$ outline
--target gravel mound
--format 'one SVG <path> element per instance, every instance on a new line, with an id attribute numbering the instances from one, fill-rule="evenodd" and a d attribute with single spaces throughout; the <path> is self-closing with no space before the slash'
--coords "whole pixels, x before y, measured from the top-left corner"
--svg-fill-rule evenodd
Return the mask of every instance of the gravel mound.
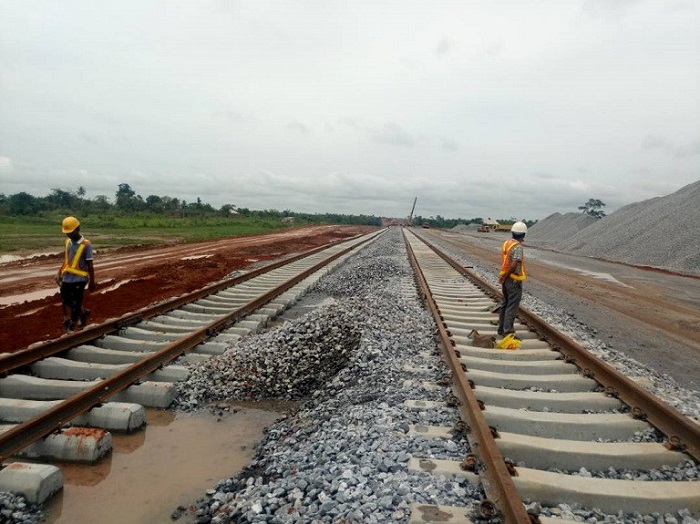
<path id="1" fill-rule="evenodd" d="M 473 232 L 477 231 L 480 226 L 479 224 L 475 223 L 471 223 L 466 225 L 464 224 L 459 224 L 452 228 L 452 231 L 459 233 L 468 232 Z"/>
<path id="2" fill-rule="evenodd" d="M 540 245 L 555 248 L 559 248 L 561 244 L 577 234 L 587 227 L 598 222 L 598 219 L 594 218 L 582 213 L 572 213 L 563 214 L 555 213 L 538 222 L 528 229 L 527 236 L 528 243 L 535 242 Z"/>
<path id="3" fill-rule="evenodd" d="M 317 310 L 291 323 L 283 330 L 276 330 L 258 337 L 250 338 L 229 350 L 225 358 L 212 358 L 193 370 L 187 384 L 180 384 L 181 390 L 176 406 L 182 409 L 192 409 L 208 402 L 226 399 L 241 400 L 259 400 L 272 398 L 287 400 L 295 400 L 305 397 L 329 380 L 347 365 L 359 345 L 360 331 L 356 317 L 352 309 L 343 309 L 333 305 L 321 310 Z"/>
<path id="4" fill-rule="evenodd" d="M 556 213 L 537 223 L 528 232 L 527 242 L 580 255 L 596 257 L 638 265 L 644 265 L 700 275 L 700 244 L 695 228 L 700 222 L 700 180 L 682 188 L 673 194 L 628 205 L 599 220 L 575 213 L 561 215 Z"/>

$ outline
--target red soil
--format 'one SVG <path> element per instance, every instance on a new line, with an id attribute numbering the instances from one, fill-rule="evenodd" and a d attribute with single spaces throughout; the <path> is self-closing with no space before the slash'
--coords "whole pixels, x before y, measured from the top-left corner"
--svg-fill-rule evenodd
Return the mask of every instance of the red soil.
<path id="1" fill-rule="evenodd" d="M 374 228 L 355 226 L 319 226 L 293 229 L 275 233 L 195 243 L 133 247 L 101 252 L 96 245 L 95 268 L 97 288 L 94 292 L 86 291 L 84 306 L 92 311 L 88 323 L 99 323 L 108 319 L 119 317 L 158 301 L 199 289 L 235 271 L 258 262 L 308 250 L 336 240 L 369 231 Z M 63 333 L 61 303 L 53 279 L 61 263 L 61 255 L 25 260 L 0 266 L 3 277 L 0 281 L 0 298 L 18 296 L 28 293 L 56 290 L 56 294 L 42 299 L 0 307 L 0 352 L 14 352 L 35 343 L 55 338 Z M 121 281 L 128 281 L 113 290 L 103 291 Z M 204 255 L 208 257 L 183 259 Z"/>

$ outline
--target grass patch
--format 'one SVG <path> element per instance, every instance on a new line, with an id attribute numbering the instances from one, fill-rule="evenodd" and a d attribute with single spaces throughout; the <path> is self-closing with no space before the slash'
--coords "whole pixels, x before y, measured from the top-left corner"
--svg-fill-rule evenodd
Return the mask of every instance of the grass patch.
<path id="1" fill-rule="evenodd" d="M 96 249 L 142 244 L 151 244 L 206 240 L 253 234 L 259 234 L 286 228 L 279 218 L 241 217 L 170 217 L 142 215 L 127 216 L 111 215 L 91 215 L 80 217 L 82 232 L 93 244 Z M 60 253 L 65 237 L 61 231 L 62 216 L 50 217 L 29 217 L 25 218 L 0 216 L 0 227 L 4 233 L 0 236 L 0 253 L 21 253 L 54 250 Z M 295 226 L 307 225 L 300 221 L 296 221 Z"/>

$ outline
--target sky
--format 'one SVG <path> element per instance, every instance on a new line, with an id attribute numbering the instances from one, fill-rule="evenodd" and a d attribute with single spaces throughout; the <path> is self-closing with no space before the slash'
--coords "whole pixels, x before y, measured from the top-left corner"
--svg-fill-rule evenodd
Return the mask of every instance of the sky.
<path id="1" fill-rule="evenodd" d="M 423 216 L 541 219 L 555 212 L 573 212 L 590 198 L 603 200 L 607 214 L 626 204 L 672 193 L 700 177 L 700 3 L 693 0 L 364 1 L 304 0 L 284 1 L 188 0 L 50 1 L 0 0 L 0 193 L 46 195 L 54 188 L 75 191 L 82 186 L 88 198 L 106 194 L 113 201 L 118 185 L 125 182 L 144 199 L 151 194 L 259 209 L 406 216 L 417 196 L 416 214 Z"/>

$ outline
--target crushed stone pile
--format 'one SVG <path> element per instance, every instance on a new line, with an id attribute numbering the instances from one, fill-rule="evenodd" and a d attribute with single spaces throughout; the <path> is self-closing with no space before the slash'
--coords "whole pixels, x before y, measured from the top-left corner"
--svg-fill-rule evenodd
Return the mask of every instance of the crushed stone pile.
<path id="1" fill-rule="evenodd" d="M 649 266 L 696 274 L 700 274 L 700 244 L 695 228 L 700 222 L 700 180 L 682 188 L 673 194 L 628 205 L 605 217 L 585 225 L 588 218 L 584 214 L 569 213 L 564 215 L 554 214 L 534 225 L 528 232 L 527 240 L 536 246 L 548 247 L 573 254 L 596 257 L 632 264 Z"/>
<path id="2" fill-rule="evenodd" d="M 535 242 L 539 245 L 559 249 L 562 243 L 574 236 L 587 227 L 599 221 L 595 218 L 582 213 L 576 213 L 572 212 L 567 214 L 555 213 L 538 222 L 527 230 L 527 243 Z"/>
<path id="3" fill-rule="evenodd" d="M 473 232 L 478 230 L 479 226 L 479 224 L 475 223 L 471 223 L 466 225 L 464 224 L 459 224 L 452 228 L 452 231 L 459 233 L 466 232 Z"/>
<path id="4" fill-rule="evenodd" d="M 325 383 L 347 364 L 359 345 L 360 329 L 352 309 L 341 309 L 332 305 L 325 309 L 316 311 L 291 323 L 283 330 L 272 331 L 259 337 L 251 338 L 233 346 L 226 354 L 225 358 L 211 359 L 194 369 L 187 384 L 181 384 L 181 394 L 177 401 L 179 409 L 192 409 L 209 402 L 225 399 L 230 400 L 257 400 L 270 398 L 292 400 L 303 398 Z"/>

